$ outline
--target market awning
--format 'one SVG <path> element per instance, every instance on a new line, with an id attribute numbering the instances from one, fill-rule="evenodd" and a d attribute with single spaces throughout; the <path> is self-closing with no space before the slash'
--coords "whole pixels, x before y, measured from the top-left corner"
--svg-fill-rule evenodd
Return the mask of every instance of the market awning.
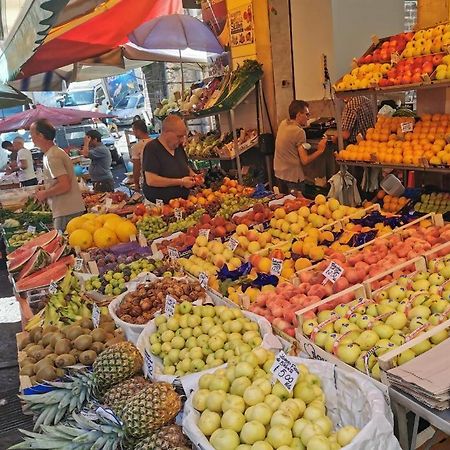
<path id="1" fill-rule="evenodd" d="M 20 105 L 31 103 L 31 99 L 22 93 L 10 86 L 6 84 L 0 84 L 0 108 L 7 108 L 15 106 Z"/>
<path id="2" fill-rule="evenodd" d="M 182 0 L 133 0 L 131 5 L 129 0 L 106 0 L 93 11 L 80 17 L 74 19 L 58 27 L 54 27 L 48 35 L 44 42 L 22 68 L 22 78 L 39 73 L 51 71 L 69 64 L 101 55 L 114 49 L 128 41 L 127 35 L 141 24 L 156 17 L 180 12 L 182 8 Z"/>

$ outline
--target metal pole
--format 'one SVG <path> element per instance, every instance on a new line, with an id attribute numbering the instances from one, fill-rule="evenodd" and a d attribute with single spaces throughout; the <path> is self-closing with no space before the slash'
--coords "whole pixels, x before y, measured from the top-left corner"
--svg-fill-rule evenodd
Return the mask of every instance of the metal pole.
<path id="1" fill-rule="evenodd" d="M 230 125 L 232 128 L 234 147 L 235 153 L 236 167 L 237 165 L 238 179 L 240 184 L 243 184 L 242 172 L 239 151 L 238 139 L 235 124 L 235 119 L 234 110 L 230 110 L 229 113 L 229 117 Z"/>

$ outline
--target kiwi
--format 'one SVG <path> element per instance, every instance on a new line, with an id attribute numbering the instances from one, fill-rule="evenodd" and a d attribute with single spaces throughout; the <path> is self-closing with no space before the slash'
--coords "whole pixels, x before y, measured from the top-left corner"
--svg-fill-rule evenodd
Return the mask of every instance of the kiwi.
<path id="1" fill-rule="evenodd" d="M 33 365 L 29 364 L 20 369 L 19 374 L 19 375 L 28 376 L 33 376 L 34 374 L 34 369 Z"/>
<path id="2" fill-rule="evenodd" d="M 36 380 L 39 381 L 51 381 L 56 379 L 57 377 L 56 369 L 52 366 L 45 366 L 41 368 L 40 368 L 36 374 Z"/>
<path id="3" fill-rule="evenodd" d="M 47 346 L 51 345 L 51 341 L 54 333 L 53 332 L 49 332 L 49 333 L 43 335 L 42 339 L 41 340 L 42 345 L 46 347 Z"/>
<path id="4" fill-rule="evenodd" d="M 92 330 L 90 334 L 95 342 L 106 342 L 106 331 L 100 328 L 95 328 L 97 329 Z"/>
<path id="5" fill-rule="evenodd" d="M 113 322 L 106 322 L 101 324 L 100 323 L 100 328 L 101 328 L 108 332 L 114 332 L 115 328 L 115 323 Z"/>
<path id="6" fill-rule="evenodd" d="M 91 335 L 87 334 L 85 335 L 81 335 L 77 337 L 73 343 L 73 346 L 77 349 L 81 351 L 85 351 L 85 350 L 89 349 L 93 341 L 93 339 Z"/>
<path id="7" fill-rule="evenodd" d="M 79 356 L 81 352 L 81 351 L 74 348 L 71 350 L 70 350 L 69 354 L 74 356 L 77 360 Z"/>
<path id="8" fill-rule="evenodd" d="M 124 336 L 124 332 L 123 329 L 119 328 L 116 328 L 114 331 L 114 336 Z"/>
<path id="9" fill-rule="evenodd" d="M 69 366 L 76 364 L 76 357 L 70 354 L 63 354 L 59 356 L 55 359 L 54 363 L 56 367 L 61 368 Z"/>
<path id="10" fill-rule="evenodd" d="M 21 367 L 23 367 L 30 364 L 35 364 L 37 360 L 33 358 L 29 357 L 25 357 L 27 358 L 22 359 L 19 363 Z"/>
<path id="11" fill-rule="evenodd" d="M 41 339 L 43 331 L 43 328 L 39 326 L 40 327 L 34 327 L 29 333 L 30 339 L 36 343 Z"/>
<path id="12" fill-rule="evenodd" d="M 17 336 L 17 342 L 18 348 L 20 351 L 25 349 L 31 342 L 31 339 L 28 333 L 22 333 L 18 335 Z"/>
<path id="13" fill-rule="evenodd" d="M 44 349 L 39 351 L 34 352 L 34 357 L 37 359 L 35 360 L 40 360 L 53 353 L 51 349 Z"/>
<path id="14" fill-rule="evenodd" d="M 68 339 L 72 341 L 73 341 L 79 336 L 83 334 L 83 331 L 81 327 L 76 325 L 69 327 L 65 334 Z"/>
<path id="15" fill-rule="evenodd" d="M 101 342 L 93 342 L 91 346 L 91 350 L 95 351 L 97 354 L 97 355 L 101 353 L 104 349 L 105 348 L 105 344 Z"/>
<path id="16" fill-rule="evenodd" d="M 38 371 L 45 366 L 48 366 L 53 367 L 53 363 L 50 359 L 44 358 L 33 365 L 34 371 L 37 374 Z"/>
<path id="17" fill-rule="evenodd" d="M 32 385 L 36 384 L 37 383 L 36 378 L 34 375 L 30 377 L 30 381 Z"/>
<path id="18" fill-rule="evenodd" d="M 55 353 L 59 355 L 69 353 L 72 347 L 71 343 L 72 342 L 67 339 L 64 338 L 56 342 L 55 349 Z"/>
<path id="19" fill-rule="evenodd" d="M 59 332 L 54 332 L 53 335 L 50 340 L 50 344 L 54 349 L 56 344 L 59 340 L 64 339 L 64 335 L 61 332 L 57 331 Z"/>
<path id="20" fill-rule="evenodd" d="M 43 328 L 43 335 L 47 335 L 46 334 L 55 332 L 59 331 L 59 328 L 55 325 L 48 325 Z"/>
<path id="21" fill-rule="evenodd" d="M 31 347 L 32 347 L 37 344 L 31 343 L 27 344 L 23 349 L 23 351 L 27 353 Z"/>
<path id="22" fill-rule="evenodd" d="M 36 359 L 39 359 L 37 358 L 36 358 L 35 354 L 40 351 L 43 350 L 43 346 L 42 345 L 34 344 L 26 351 L 28 357 L 29 356 L 30 356 Z"/>
<path id="23" fill-rule="evenodd" d="M 83 351 L 79 356 L 79 359 L 80 363 L 88 366 L 93 364 L 96 359 L 97 355 L 95 351 L 91 350 L 85 350 L 87 351 Z"/>
<path id="24" fill-rule="evenodd" d="M 116 337 L 114 338 L 109 340 L 105 343 L 105 347 L 107 348 L 111 347 L 111 346 L 124 341 L 124 339 L 120 337 Z"/>
<path id="25" fill-rule="evenodd" d="M 47 355 L 46 358 L 46 359 L 50 359 L 49 360 L 53 361 L 59 356 L 55 353 L 51 353 Z"/>
<path id="26" fill-rule="evenodd" d="M 84 318 L 80 320 L 80 326 L 83 328 L 87 328 L 91 330 L 94 328 L 92 320 L 89 318 Z"/>
<path id="27" fill-rule="evenodd" d="M 56 373 L 58 378 L 61 378 L 65 376 L 65 370 L 61 368 L 56 368 Z"/>

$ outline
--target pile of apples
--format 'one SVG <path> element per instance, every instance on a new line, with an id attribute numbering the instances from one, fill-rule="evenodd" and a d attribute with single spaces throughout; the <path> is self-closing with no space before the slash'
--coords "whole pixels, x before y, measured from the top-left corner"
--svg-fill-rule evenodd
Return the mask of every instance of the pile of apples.
<path id="1" fill-rule="evenodd" d="M 370 88 L 378 86 L 379 82 L 392 67 L 390 63 L 373 63 L 365 64 L 355 68 L 348 74 L 344 75 L 341 81 L 334 86 L 336 91 L 344 91 L 364 89 Z"/>
<path id="2" fill-rule="evenodd" d="M 277 380 L 273 385 L 271 368 L 276 357 L 265 348 L 259 348 L 239 356 L 238 363 L 225 369 L 218 369 L 214 373 L 203 375 L 199 381 L 198 390 L 193 393 L 192 405 L 200 414 L 197 425 L 215 450 L 265 450 L 280 449 L 337 450 L 350 444 L 359 432 L 358 428 L 348 425 L 334 431 L 332 421 L 326 414 L 325 395 L 321 387 L 321 380 L 303 364 L 297 365 L 300 374 L 291 393 Z"/>
<path id="3" fill-rule="evenodd" d="M 336 356 L 344 362 L 354 366 L 362 372 L 370 371 L 371 376 L 380 380 L 380 370 L 377 359 L 381 355 L 400 346 L 412 338 L 450 318 L 450 286 L 445 284 L 450 278 L 450 258 L 448 257 L 432 264 L 433 269 L 401 277 L 390 286 L 374 294 L 374 300 L 355 300 L 346 304 L 339 304 L 335 308 L 323 309 L 319 312 L 308 315 L 308 319 L 301 320 L 300 327 L 304 335 L 309 337 L 315 344 Z M 449 329 L 445 329 L 399 354 L 395 361 L 397 365 L 403 364 L 442 342 L 449 337 Z"/>
<path id="4" fill-rule="evenodd" d="M 450 55 L 445 55 L 442 59 L 441 63 L 437 66 L 436 70 L 435 79 L 438 80 L 443 80 L 450 79 Z"/>
<path id="5" fill-rule="evenodd" d="M 413 39 L 414 33 L 410 32 L 405 33 L 401 33 L 390 37 L 386 40 L 380 43 L 374 51 L 362 57 L 357 60 L 358 65 L 360 66 L 364 64 L 377 63 L 382 63 L 391 62 L 391 55 L 395 52 L 401 54 L 409 42 Z"/>
<path id="6" fill-rule="evenodd" d="M 273 217 L 273 213 L 271 209 L 266 205 L 258 203 L 253 206 L 251 210 L 243 214 L 237 213 L 232 218 L 233 222 L 238 225 L 240 224 L 244 224 L 250 227 L 254 225 L 261 224 L 268 221 Z"/>
<path id="7" fill-rule="evenodd" d="M 238 356 L 249 352 L 262 344 L 262 338 L 259 331 L 258 324 L 245 317 L 240 309 L 209 305 L 195 306 L 186 301 L 176 306 L 174 316 L 168 318 L 165 314 L 155 317 L 156 331 L 150 335 L 147 347 L 152 354 L 161 358 L 164 366 L 164 374 L 169 375 L 182 376 L 222 365 L 226 362 L 230 363 L 238 361 Z"/>
<path id="8" fill-rule="evenodd" d="M 450 43 L 450 24 L 440 25 L 428 29 L 418 30 L 406 45 L 402 55 L 403 58 L 418 57 L 416 56 L 435 54 L 442 52 Z"/>

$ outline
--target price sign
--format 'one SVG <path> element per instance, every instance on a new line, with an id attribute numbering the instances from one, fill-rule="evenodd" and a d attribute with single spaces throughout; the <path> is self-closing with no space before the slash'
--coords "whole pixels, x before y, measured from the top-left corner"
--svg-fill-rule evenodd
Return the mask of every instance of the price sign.
<path id="1" fill-rule="evenodd" d="M 369 365 L 370 361 L 370 357 L 375 353 L 378 348 L 376 345 L 369 350 L 367 352 L 363 357 L 364 366 L 366 374 L 370 376 L 370 367 Z"/>
<path id="2" fill-rule="evenodd" d="M 208 287 L 209 277 L 205 272 L 201 272 L 198 278 L 201 286 L 205 289 Z"/>
<path id="3" fill-rule="evenodd" d="M 273 275 L 279 276 L 281 275 L 283 262 L 281 259 L 273 258 L 272 259 L 270 274 Z"/>
<path id="4" fill-rule="evenodd" d="M 52 281 L 49 286 L 49 292 L 51 295 L 56 294 L 57 290 L 58 290 L 58 286 L 56 282 Z"/>
<path id="5" fill-rule="evenodd" d="M 146 238 L 142 232 L 139 232 L 138 239 L 139 245 L 142 247 L 147 247 L 148 245 L 147 239 Z"/>
<path id="6" fill-rule="evenodd" d="M 83 266 L 83 262 L 84 262 L 82 258 L 79 257 L 75 259 L 74 270 L 78 272 L 78 271 L 82 270 Z"/>
<path id="7" fill-rule="evenodd" d="M 179 257 L 179 253 L 177 249 L 170 247 L 168 247 L 168 254 L 170 259 L 178 259 Z"/>
<path id="8" fill-rule="evenodd" d="M 115 415 L 114 411 L 109 408 L 99 406 L 96 410 L 97 415 L 106 419 L 120 426 L 124 425 L 123 424 L 119 418 Z"/>
<path id="9" fill-rule="evenodd" d="M 395 51 L 396 52 L 391 53 L 391 64 L 393 65 L 398 63 L 400 59 L 400 55 L 399 53 Z"/>
<path id="10" fill-rule="evenodd" d="M 404 122 L 400 124 L 401 128 L 401 131 L 404 133 L 413 131 L 413 123 L 411 122 Z"/>
<path id="11" fill-rule="evenodd" d="M 95 328 L 98 328 L 100 323 L 101 313 L 99 307 L 94 302 L 92 309 L 92 321 Z"/>
<path id="12" fill-rule="evenodd" d="M 169 295 L 166 296 L 165 307 L 165 315 L 168 317 L 173 317 L 175 313 L 176 299 Z"/>
<path id="13" fill-rule="evenodd" d="M 328 266 L 323 273 L 324 277 L 334 283 L 342 276 L 344 272 L 343 268 L 333 261 Z"/>
<path id="14" fill-rule="evenodd" d="M 105 204 L 106 208 L 110 208 L 112 206 L 113 202 L 111 198 L 107 198 L 105 201 Z"/>
<path id="15" fill-rule="evenodd" d="M 95 411 L 85 408 L 80 411 L 80 415 L 91 421 L 96 421 L 100 418 L 99 417 Z"/>
<path id="16" fill-rule="evenodd" d="M 239 243 L 235 238 L 230 238 L 230 239 L 227 244 L 229 248 L 233 251 L 238 247 Z"/>
<path id="17" fill-rule="evenodd" d="M 131 242 L 135 242 L 136 240 L 136 235 L 132 234 L 134 235 L 130 235 L 130 240 Z"/>
<path id="18" fill-rule="evenodd" d="M 174 213 L 176 220 L 179 221 L 183 219 L 183 211 L 181 209 L 177 208 L 175 208 Z"/>
<path id="19" fill-rule="evenodd" d="M 271 371 L 278 381 L 290 392 L 291 392 L 296 383 L 297 379 L 299 375 L 299 371 L 296 365 L 292 363 L 286 354 L 281 350 L 277 355 L 273 364 L 271 368 Z"/>
<path id="20" fill-rule="evenodd" d="M 147 350 L 148 349 L 145 349 L 144 354 L 144 374 L 147 378 L 152 379 L 153 376 L 154 366 L 153 360 Z"/>
<path id="21" fill-rule="evenodd" d="M 210 230 L 211 229 L 200 229 L 199 232 L 199 236 L 205 236 L 209 241 Z"/>
<path id="22" fill-rule="evenodd" d="M 30 233 L 34 234 L 36 231 L 36 227 L 34 226 L 30 226 L 32 225 L 28 226 L 27 231 L 29 233 Z"/>
<path id="23" fill-rule="evenodd" d="M 164 204 L 163 200 L 159 199 L 156 199 L 155 203 L 157 205 L 155 206 L 162 207 Z"/>

